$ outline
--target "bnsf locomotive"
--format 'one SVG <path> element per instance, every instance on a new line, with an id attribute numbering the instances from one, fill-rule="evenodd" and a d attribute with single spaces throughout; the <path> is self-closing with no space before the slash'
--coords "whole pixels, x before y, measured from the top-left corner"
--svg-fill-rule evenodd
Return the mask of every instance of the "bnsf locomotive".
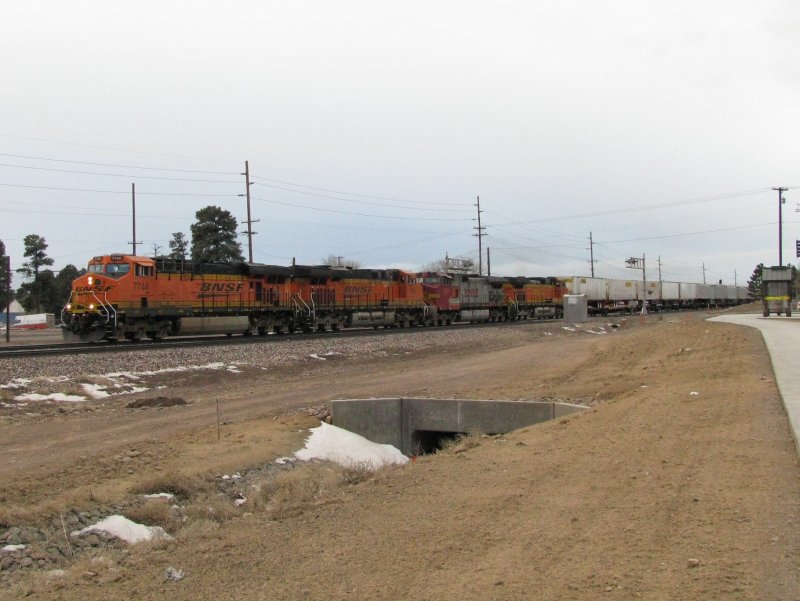
<path id="1" fill-rule="evenodd" d="M 496 321 L 560 316 L 564 286 L 554 278 L 503 278 L 431 273 L 418 274 L 398 269 L 360 269 L 294 265 L 290 267 L 255 264 L 216 264 L 155 259 L 125 254 L 95 256 L 89 263 L 87 273 L 73 281 L 71 294 L 62 314 L 65 336 L 77 336 L 86 341 L 160 339 L 172 335 L 223 333 L 228 334 L 257 334 L 335 330 L 350 327 L 403 327 L 451 323 L 455 321 Z"/>

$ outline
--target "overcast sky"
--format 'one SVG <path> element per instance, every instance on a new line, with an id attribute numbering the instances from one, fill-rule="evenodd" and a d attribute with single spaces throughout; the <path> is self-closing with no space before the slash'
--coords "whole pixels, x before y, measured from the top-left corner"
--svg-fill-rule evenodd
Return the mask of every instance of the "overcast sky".
<path id="1" fill-rule="evenodd" d="M 316 263 L 328 255 L 340 255 L 368 265 L 417 268 L 448 255 L 477 259 L 475 198 L 479 195 L 493 275 L 589 275 L 589 233 L 593 234 L 597 276 L 638 279 L 642 274 L 624 269 L 627 257 L 646 255 L 648 279 L 656 278 L 659 256 L 664 280 L 696 281 L 716 281 L 745 283 L 756 263 L 778 263 L 778 196 L 772 187 L 785 186 L 783 262 L 794 262 L 800 198 L 800 4 L 790 1 L 646 1 L 500 2 L 444 1 L 214 2 L 140 1 L 136 3 L 35 1 L 5 3 L 0 28 L 0 236 L 18 267 L 26 233 L 44 235 L 57 269 L 70 262 L 83 267 L 92 255 L 131 250 L 131 182 L 136 184 L 137 235 L 148 255 L 156 244 L 165 250 L 173 232 L 188 233 L 196 211 L 213 203 L 246 220 L 244 162 L 248 159 L 253 179 L 254 261 L 273 264 Z"/>

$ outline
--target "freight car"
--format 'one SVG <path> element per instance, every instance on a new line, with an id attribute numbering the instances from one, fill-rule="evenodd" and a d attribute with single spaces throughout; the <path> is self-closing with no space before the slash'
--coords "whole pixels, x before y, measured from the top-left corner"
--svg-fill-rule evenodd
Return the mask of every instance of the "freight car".
<path id="1" fill-rule="evenodd" d="M 606 314 L 615 312 L 639 310 L 644 302 L 650 311 L 693 309 L 734 306 L 749 301 L 749 294 L 746 287 L 717 284 L 700 284 L 677 282 L 657 281 L 625 280 L 576 276 L 561 277 L 570 294 L 579 294 L 586 295 L 590 314 Z"/>

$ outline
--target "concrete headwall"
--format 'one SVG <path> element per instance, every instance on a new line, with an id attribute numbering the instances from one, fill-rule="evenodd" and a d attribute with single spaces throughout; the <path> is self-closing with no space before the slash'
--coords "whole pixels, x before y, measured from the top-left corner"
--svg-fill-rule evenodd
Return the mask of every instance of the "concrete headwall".
<path id="1" fill-rule="evenodd" d="M 415 432 L 467 433 L 477 431 L 488 434 L 500 434 L 582 410 L 583 406 L 552 402 L 400 398 L 336 400 L 331 402 L 331 414 L 333 424 L 356 433 L 374 442 L 393 445 L 406 454 L 413 452 Z"/>

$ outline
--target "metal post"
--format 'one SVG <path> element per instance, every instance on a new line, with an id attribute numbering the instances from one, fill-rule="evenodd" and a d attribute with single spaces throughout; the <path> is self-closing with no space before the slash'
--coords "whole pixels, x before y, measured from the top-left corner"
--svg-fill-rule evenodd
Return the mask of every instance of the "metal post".
<path id="1" fill-rule="evenodd" d="M 133 235 L 132 242 L 132 253 L 135 257 L 136 253 L 137 240 L 136 235 L 136 220 L 135 197 L 135 183 L 131 183 L 132 197 L 132 230 Z"/>
<path id="2" fill-rule="evenodd" d="M 487 247 L 487 276 L 490 277 L 491 275 L 491 268 L 490 251 L 490 247 Z"/>
<path id="3" fill-rule="evenodd" d="M 247 202 L 247 223 L 248 245 L 248 253 L 249 263 L 253 263 L 252 225 L 251 212 L 250 184 L 249 161 L 245 161 L 246 194 Z"/>
<path id="4" fill-rule="evenodd" d="M 647 296 L 646 277 L 646 264 L 645 255 L 643 252 L 642 261 L 643 285 L 643 300 L 641 312 L 642 316 L 647 314 L 646 305 Z"/>
<path id="5" fill-rule="evenodd" d="M 11 292 L 11 268 L 10 255 L 6 255 L 5 258 L 6 280 L 6 333 L 5 335 L 7 344 L 10 341 L 10 314 Z"/>
<path id="6" fill-rule="evenodd" d="M 472 235 L 477 236 L 478 240 L 479 254 L 479 268 L 478 275 L 481 276 L 482 274 L 482 238 L 485 234 L 482 231 L 486 229 L 481 225 L 481 218 L 480 199 L 478 195 L 476 204 L 477 210 L 477 219 L 478 225 L 474 228 L 478 233 Z"/>
<path id="7" fill-rule="evenodd" d="M 778 187 L 772 189 L 778 191 L 779 219 L 778 244 L 779 242 L 779 261 L 778 265 L 782 267 L 782 206 L 785 202 L 782 195 L 788 188 Z"/>
<path id="8" fill-rule="evenodd" d="M 595 262 L 593 256 L 593 241 L 592 232 L 590 232 L 589 240 L 590 242 L 590 259 L 591 273 L 591 277 L 593 278 L 595 277 L 594 266 Z"/>

